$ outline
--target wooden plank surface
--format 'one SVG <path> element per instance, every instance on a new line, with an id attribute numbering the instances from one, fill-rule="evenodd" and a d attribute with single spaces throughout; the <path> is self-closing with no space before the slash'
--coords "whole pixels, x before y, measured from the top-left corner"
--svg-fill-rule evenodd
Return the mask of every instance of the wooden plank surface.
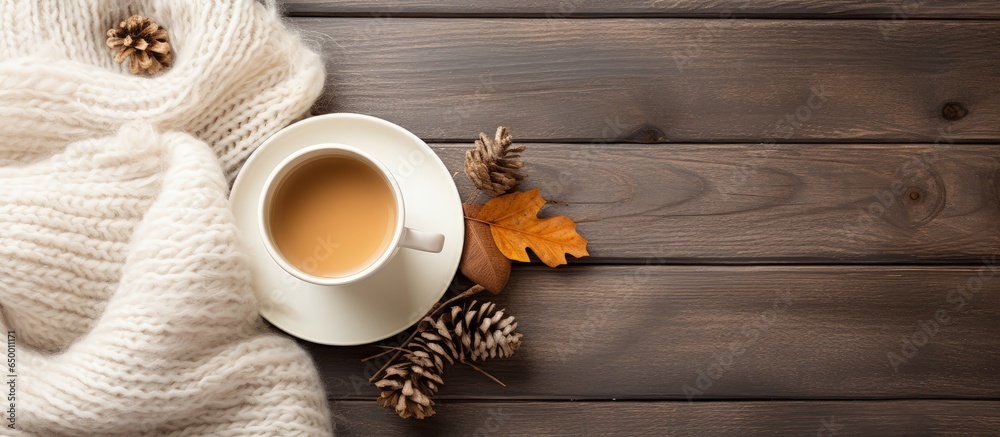
<path id="1" fill-rule="evenodd" d="M 472 139 L 478 131 L 502 124 L 513 127 L 522 139 L 576 142 L 594 139 L 624 142 L 931 142 L 940 141 L 1000 142 L 1000 25 L 997 21 L 910 21 L 887 32 L 876 20 L 726 20 L 670 19 L 542 20 L 535 19 L 299 18 L 289 20 L 320 48 L 327 63 L 327 91 L 318 103 L 317 112 L 363 112 L 391 120 L 430 140 Z"/>
<path id="2" fill-rule="evenodd" d="M 674 399 L 683 400 L 736 399 L 997 398 L 1000 388 L 1000 270 L 996 263 L 982 267 L 817 267 L 573 266 L 553 270 L 543 267 L 516 268 L 505 293 L 491 298 L 519 319 L 518 329 L 525 334 L 525 344 L 512 360 L 487 362 L 481 366 L 508 385 L 502 388 L 468 368 L 448 367 L 439 399 Z M 363 364 L 359 360 L 380 350 L 375 347 L 336 348 L 303 343 L 315 357 L 331 399 L 374 398 L 378 391 L 366 381 L 380 363 Z"/>
<path id="3" fill-rule="evenodd" d="M 327 59 L 327 88 L 315 112 L 362 112 L 395 121 L 428 141 L 452 171 L 460 171 L 464 151 L 475 134 L 506 124 L 529 149 L 526 188 L 541 187 L 546 196 L 569 204 L 547 206 L 546 212 L 576 218 L 594 256 L 556 270 L 519 264 L 504 295 L 490 296 L 518 317 L 526 345 L 512 360 L 485 363 L 483 367 L 507 383 L 503 389 L 468 368 L 448 368 L 435 418 L 406 422 L 371 401 L 378 391 L 366 380 L 380 363 L 358 361 L 380 350 L 374 346 L 338 348 L 302 343 L 315 357 L 331 400 L 331 412 L 340 435 L 994 435 L 1000 424 L 1000 293 L 995 254 L 1000 251 L 1000 28 L 1000 10 L 993 1 L 873 0 L 690 0 L 686 1 L 492 0 L 296 0 L 284 2 L 290 21 Z M 461 174 L 456 179 L 464 199 L 472 190 Z"/>
<path id="4" fill-rule="evenodd" d="M 418 15 L 427 16 L 501 16 L 557 18 L 566 17 L 659 17 L 664 16 L 717 18 L 742 17 L 879 18 L 895 22 L 924 18 L 1000 18 L 1000 11 L 993 0 L 967 0 L 951 1 L 929 0 L 678 0 L 670 1 L 646 0 L 380 0 L 285 0 L 284 5 L 289 15 L 348 16 L 374 17 Z"/>
<path id="5" fill-rule="evenodd" d="M 530 436 L 630 435 L 671 436 L 772 436 L 777 435 L 814 436 L 902 436 L 929 435 L 960 436 L 992 436 L 1000 426 L 1000 401 L 960 401 L 914 400 L 909 401 L 807 402 L 705 402 L 689 404 L 685 402 L 596 402 L 576 403 L 554 402 L 547 403 L 529 402 L 520 403 L 444 402 L 435 407 L 441 413 L 425 421 L 400 420 L 390 411 L 367 402 L 345 401 L 331 403 L 331 409 L 337 435 L 409 435 Z"/>
<path id="6" fill-rule="evenodd" d="M 1000 249 L 1000 147 L 969 145 L 779 145 L 762 148 L 756 145 L 721 145 L 527 144 L 525 188 L 541 187 L 543 195 L 570 205 L 549 205 L 542 211 L 551 215 L 566 215 L 578 221 L 580 233 L 590 240 L 590 257 L 579 262 L 831 262 L 915 262 L 963 259 L 975 261 Z M 463 200 L 475 191 L 461 169 L 467 144 L 436 144 L 432 146 L 456 177 Z"/>

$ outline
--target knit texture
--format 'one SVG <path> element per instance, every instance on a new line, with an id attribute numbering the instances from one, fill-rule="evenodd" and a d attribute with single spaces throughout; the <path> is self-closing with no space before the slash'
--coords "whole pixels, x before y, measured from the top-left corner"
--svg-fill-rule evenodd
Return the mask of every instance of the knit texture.
<path id="1" fill-rule="evenodd" d="M 251 287 L 249 268 L 227 200 L 228 184 L 245 158 L 264 138 L 305 113 L 323 88 L 322 61 L 282 25 L 275 11 L 252 0 L 146 0 L 0 0 L 0 207 L 0 329 L 13 331 L 16 344 L 16 430 L 0 424 L 0 435 L 64 436 L 205 435 L 330 435 L 332 431 L 322 383 L 309 356 L 290 339 L 272 332 L 260 319 Z M 154 77 L 133 76 L 114 62 L 104 40 L 107 29 L 134 13 L 145 15 L 168 29 L 176 58 L 172 68 Z"/>
<path id="2" fill-rule="evenodd" d="M 182 133 L 157 134 L 147 125 L 128 125 L 116 137 L 76 142 L 59 154 L 31 165 L 0 167 L 0 255 L 0 294 L 6 330 L 15 330 L 17 361 L 17 428 L 35 435 L 329 435 L 330 425 L 322 385 L 308 355 L 287 338 L 269 332 L 259 317 L 237 231 L 226 197 L 227 185 L 210 150 L 201 141 Z"/>
<path id="3" fill-rule="evenodd" d="M 278 129 L 303 116 L 322 91 L 324 72 L 319 55 L 304 48 L 299 38 L 286 30 L 277 13 L 253 0 L 0 0 L 0 119 L 4 120 L 9 158 L 24 161 L 36 160 L 66 146 L 68 141 L 110 135 L 128 121 L 145 120 L 166 131 L 187 131 L 209 144 L 219 158 L 229 181 L 233 180 L 241 164 L 262 140 Z M 174 54 L 174 65 L 161 74 L 151 77 L 131 75 L 126 65 L 114 64 L 112 51 L 106 46 L 106 31 L 133 14 L 141 14 L 167 29 Z"/>

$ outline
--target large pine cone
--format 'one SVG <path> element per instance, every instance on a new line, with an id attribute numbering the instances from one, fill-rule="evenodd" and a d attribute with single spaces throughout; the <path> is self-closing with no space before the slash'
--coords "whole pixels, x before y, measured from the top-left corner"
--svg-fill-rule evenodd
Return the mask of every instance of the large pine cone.
<path id="1" fill-rule="evenodd" d="M 386 375 L 374 384 L 383 391 L 377 401 L 381 406 L 393 408 L 401 417 L 422 419 L 434 414 L 432 397 L 443 383 L 442 377 L 445 361 L 449 363 L 479 361 L 496 357 L 505 358 L 511 356 L 521 345 L 521 334 L 515 332 L 517 324 L 513 316 L 504 317 L 504 309 L 497 310 L 496 305 L 490 302 L 479 304 L 474 300 L 462 307 L 456 305 L 436 319 L 427 316 L 418 325 L 418 336 L 410 343 L 408 351 L 403 355 L 403 361 L 387 368 Z"/>
<path id="2" fill-rule="evenodd" d="M 506 193 L 518 186 L 525 176 L 517 171 L 523 167 L 523 163 L 520 159 L 520 153 L 525 150 L 525 146 L 512 147 L 512 138 L 507 127 L 498 127 L 494 140 L 489 139 L 484 133 L 480 133 L 480 138 L 475 143 L 475 147 L 466 152 L 464 171 L 477 188 L 488 192 L 495 196 Z"/>

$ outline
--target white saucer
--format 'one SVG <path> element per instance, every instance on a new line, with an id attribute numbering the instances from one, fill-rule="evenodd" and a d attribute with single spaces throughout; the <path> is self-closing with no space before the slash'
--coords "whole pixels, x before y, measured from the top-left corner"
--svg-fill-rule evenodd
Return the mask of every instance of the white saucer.
<path id="1" fill-rule="evenodd" d="M 430 147 L 410 132 L 385 120 L 358 114 L 328 114 L 303 120 L 280 131 L 269 138 L 250 156 L 235 181 L 230 198 L 237 225 L 253 269 L 253 285 L 262 316 L 279 328 L 292 335 L 312 342 L 331 345 L 355 345 L 375 342 L 397 334 L 417 322 L 443 295 L 456 273 L 463 245 L 464 229 L 461 201 L 451 175 Z M 345 286 L 319 286 L 296 279 L 280 268 L 268 255 L 258 230 L 257 202 L 265 180 L 279 162 L 292 153 L 304 147 L 321 143 L 340 143 L 360 148 L 382 161 L 398 181 L 404 198 L 406 226 L 424 231 L 440 233 L 445 236 L 444 248 L 439 254 L 400 249 L 390 263 L 369 277 Z"/>

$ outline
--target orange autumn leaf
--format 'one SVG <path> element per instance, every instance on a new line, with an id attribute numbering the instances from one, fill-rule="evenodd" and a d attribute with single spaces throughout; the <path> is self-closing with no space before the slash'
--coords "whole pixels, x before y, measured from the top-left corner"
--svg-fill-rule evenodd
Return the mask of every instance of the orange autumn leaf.
<path id="1" fill-rule="evenodd" d="M 559 216 L 541 219 L 537 217 L 537 213 L 546 202 L 540 195 L 539 188 L 528 192 L 516 192 L 497 197 L 487 202 L 480 211 L 476 218 L 490 224 L 491 232 L 498 248 L 507 257 L 513 260 L 526 262 L 530 260 L 525 248 L 530 248 L 547 266 L 554 267 L 567 263 L 565 254 L 570 254 L 578 258 L 589 255 L 586 248 L 587 241 L 575 231 L 576 225 L 569 217 Z"/>

